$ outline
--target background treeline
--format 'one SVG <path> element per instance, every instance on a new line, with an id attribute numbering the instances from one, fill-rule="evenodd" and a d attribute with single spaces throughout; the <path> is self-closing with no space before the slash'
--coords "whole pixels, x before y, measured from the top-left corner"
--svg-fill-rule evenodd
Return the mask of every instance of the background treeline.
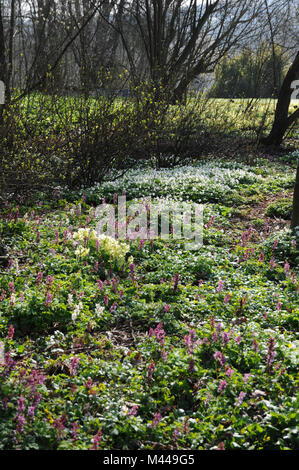
<path id="1" fill-rule="evenodd" d="M 245 49 L 239 53 L 232 57 L 225 57 L 217 66 L 215 72 L 215 81 L 210 91 L 210 96 L 217 98 L 277 98 L 286 70 L 287 61 L 284 56 L 283 49 L 279 47 L 275 47 L 274 51 L 270 50 L 268 44 L 262 42 L 256 50 L 251 50 Z"/>
<path id="2" fill-rule="evenodd" d="M 188 88 L 199 78 L 216 71 L 216 84 L 213 94 L 219 96 L 221 88 L 225 89 L 222 96 L 235 96 L 233 83 L 237 77 L 237 95 L 271 96 L 276 94 L 284 68 L 291 59 L 296 47 L 296 23 L 298 19 L 298 7 L 294 0 L 244 0 L 240 2 L 229 0 L 200 1 L 164 0 L 148 1 L 144 0 L 0 0 L 0 78 L 6 84 L 8 100 L 11 91 L 49 90 L 82 90 L 86 95 L 104 86 L 109 73 L 109 88 L 129 88 L 129 84 L 119 80 L 119 75 L 126 69 L 135 84 L 148 79 L 161 86 L 176 98 L 181 98 Z"/>
<path id="3" fill-rule="evenodd" d="M 284 76 L 295 55 L 298 42 L 297 22 L 299 12 L 296 0 L 208 0 L 204 1 L 188 0 L 0 0 L 0 79 L 5 85 L 5 104 L 0 105 L 0 194 L 22 194 L 35 188 L 65 185 L 74 187 L 91 185 L 108 177 L 112 179 L 144 159 L 157 166 L 173 165 L 186 158 L 192 159 L 204 154 L 211 154 L 221 143 L 221 152 L 225 153 L 225 137 L 235 135 L 258 140 L 273 119 L 274 107 L 273 102 L 259 103 L 251 99 L 262 97 L 276 97 Z M 250 101 L 229 104 L 218 102 L 214 97 L 250 97 Z M 231 155 L 232 149 L 230 142 L 228 146 Z"/>

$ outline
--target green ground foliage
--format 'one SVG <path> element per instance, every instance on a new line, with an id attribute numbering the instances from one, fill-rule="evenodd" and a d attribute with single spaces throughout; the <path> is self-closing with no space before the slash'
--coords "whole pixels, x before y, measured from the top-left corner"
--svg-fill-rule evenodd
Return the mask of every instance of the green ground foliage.
<path id="1" fill-rule="evenodd" d="M 0 237 L 8 252 L 8 266 L 0 266 L 0 337 L 5 349 L 0 372 L 0 449 L 149 449 L 162 447 L 168 449 L 298 449 L 298 256 L 299 233 L 289 230 L 287 221 L 277 221 L 268 201 L 281 212 L 281 202 L 273 203 L 274 198 L 284 198 L 294 187 L 296 153 L 285 163 L 263 159 L 250 165 L 212 158 L 166 169 L 154 167 L 144 162 L 120 178 L 71 192 L 59 186 L 51 195 L 44 193 L 26 204 L 3 201 L 0 226 Z M 197 250 L 190 250 L 184 240 L 168 239 L 126 241 L 121 244 L 95 240 L 92 230 L 96 227 L 95 207 L 104 199 L 112 205 L 125 190 L 129 204 L 149 198 L 179 200 L 204 204 L 203 245 Z"/>

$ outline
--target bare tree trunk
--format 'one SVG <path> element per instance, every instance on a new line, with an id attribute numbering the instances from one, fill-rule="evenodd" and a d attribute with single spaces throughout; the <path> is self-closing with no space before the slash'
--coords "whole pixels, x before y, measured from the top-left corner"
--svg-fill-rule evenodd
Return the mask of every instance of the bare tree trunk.
<path id="1" fill-rule="evenodd" d="M 10 91 L 11 84 L 11 80 L 13 65 L 13 42 L 15 27 L 15 0 L 11 0 L 11 7 L 10 20 L 9 33 L 8 54 L 7 75 L 6 97 L 7 102 L 9 102 L 11 98 L 11 89 Z"/>
<path id="2" fill-rule="evenodd" d="M 270 134 L 266 138 L 262 138 L 261 141 L 264 145 L 280 145 L 287 130 L 299 117 L 299 108 L 292 114 L 288 117 L 288 112 L 291 99 L 292 89 L 291 87 L 293 82 L 299 77 L 299 52 L 298 52 L 291 66 L 288 71 L 281 88 L 278 96 L 278 100 L 276 108 L 274 122 Z"/>
<path id="3" fill-rule="evenodd" d="M 156 0 L 152 3 L 148 0 L 132 0 L 127 10 L 127 22 L 133 25 L 140 43 L 146 62 L 146 73 L 148 80 L 157 93 L 157 98 L 167 96 L 170 102 L 182 99 L 187 92 L 189 86 L 199 74 L 213 71 L 215 66 L 237 43 L 241 44 L 244 39 L 257 33 L 255 20 L 262 14 L 264 8 L 261 2 L 254 0 L 244 0 L 240 2 L 233 2 L 229 0 L 208 0 L 200 2 L 193 0 L 186 2 L 182 0 Z M 136 65 L 134 61 L 136 42 L 129 42 L 123 25 L 117 25 L 130 65 L 132 75 L 135 79 Z"/>
<path id="4" fill-rule="evenodd" d="M 295 227 L 299 226 L 299 161 L 298 163 L 296 177 L 294 192 L 293 199 L 293 206 L 291 224 L 291 228 L 295 228 Z"/>
<path id="5" fill-rule="evenodd" d="M 0 4 L 0 80 L 4 83 L 5 87 L 5 91 L 7 94 L 7 65 L 5 53 L 5 40 L 4 31 L 3 16 L 1 2 Z M 3 104 L 0 104 L 0 124 L 1 124 L 3 120 L 3 116 L 4 106 Z"/>

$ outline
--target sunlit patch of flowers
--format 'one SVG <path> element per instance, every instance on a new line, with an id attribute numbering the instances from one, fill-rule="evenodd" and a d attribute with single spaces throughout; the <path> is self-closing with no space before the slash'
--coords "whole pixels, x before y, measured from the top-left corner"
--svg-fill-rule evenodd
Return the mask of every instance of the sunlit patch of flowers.
<path id="1" fill-rule="evenodd" d="M 87 258 L 91 253 L 103 260 L 108 267 L 113 270 L 119 271 L 123 269 L 127 262 L 129 266 L 133 262 L 133 258 L 131 256 L 127 261 L 126 256 L 130 249 L 129 245 L 123 242 L 121 242 L 107 235 L 103 234 L 98 236 L 95 230 L 87 228 L 80 228 L 73 236 L 74 243 L 76 247 L 75 254 L 80 258 Z"/>
<path id="2" fill-rule="evenodd" d="M 123 176 L 114 181 L 107 181 L 101 184 L 96 184 L 87 191 L 89 197 L 100 202 L 103 197 L 107 198 L 117 192 L 125 192 L 128 200 L 145 196 L 158 197 L 170 197 L 177 200 L 187 200 L 199 202 L 207 202 L 222 201 L 225 199 L 230 199 L 232 195 L 237 193 L 236 188 L 247 187 L 252 187 L 254 193 L 254 188 L 259 184 L 260 190 L 273 185 L 273 176 L 267 168 L 259 169 L 249 168 L 244 164 L 232 162 L 218 161 L 216 166 L 214 161 L 207 161 L 203 162 L 198 162 L 194 165 L 186 165 L 179 167 L 161 169 L 148 168 L 145 172 L 143 167 L 130 170 Z M 281 176 L 279 183 L 282 187 L 286 186 L 292 175 L 286 171 L 285 175 Z"/>

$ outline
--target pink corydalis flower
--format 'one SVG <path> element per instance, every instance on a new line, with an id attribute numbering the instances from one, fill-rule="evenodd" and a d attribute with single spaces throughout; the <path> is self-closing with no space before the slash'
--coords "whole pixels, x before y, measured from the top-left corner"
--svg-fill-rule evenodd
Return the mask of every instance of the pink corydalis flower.
<path id="1" fill-rule="evenodd" d="M 231 297 L 231 294 L 230 293 L 226 295 L 224 299 L 224 303 L 228 303 Z"/>
<path id="2" fill-rule="evenodd" d="M 153 373 L 155 369 L 155 362 L 153 361 L 152 360 L 148 367 L 148 376 L 149 380 L 152 380 L 153 376 Z"/>
<path id="3" fill-rule="evenodd" d="M 89 377 L 85 385 L 88 389 L 92 388 L 93 384 L 93 382 L 91 378 Z"/>
<path id="4" fill-rule="evenodd" d="M 196 338 L 196 334 L 195 330 L 189 330 L 189 333 L 193 342 L 195 342 Z"/>
<path id="5" fill-rule="evenodd" d="M 139 245 L 138 249 L 141 250 L 142 250 L 145 242 L 145 239 L 141 239 Z"/>
<path id="6" fill-rule="evenodd" d="M 130 278 L 133 283 L 135 279 L 135 265 L 133 262 L 132 265 L 131 263 L 129 267 L 130 271 Z"/>
<path id="7" fill-rule="evenodd" d="M 161 354 L 161 355 L 163 362 L 166 362 L 168 356 L 168 352 L 165 350 L 163 350 Z"/>
<path id="8" fill-rule="evenodd" d="M 218 337 L 216 333 L 214 331 L 211 336 L 212 342 L 215 343 L 218 339 Z"/>
<path id="9" fill-rule="evenodd" d="M 18 412 L 23 412 L 25 409 L 25 398 L 22 396 L 21 395 L 18 401 Z"/>
<path id="10" fill-rule="evenodd" d="M 218 391 L 221 393 L 223 393 L 226 387 L 227 387 L 227 383 L 226 380 L 221 380 L 219 384 Z"/>
<path id="11" fill-rule="evenodd" d="M 264 256 L 263 252 L 260 252 L 259 260 L 257 261 L 262 262 L 264 261 Z"/>
<path id="12" fill-rule="evenodd" d="M 99 430 L 95 436 L 93 437 L 92 442 L 92 447 L 91 445 L 90 450 L 97 450 L 99 449 L 99 445 L 102 440 L 102 430 Z"/>
<path id="13" fill-rule="evenodd" d="M 74 422 L 72 425 L 72 440 L 75 441 L 78 439 L 78 435 L 79 425 L 77 422 Z"/>
<path id="14" fill-rule="evenodd" d="M 24 429 L 25 423 L 26 425 L 26 420 L 23 414 L 21 413 L 17 415 L 17 424 L 16 433 L 22 433 Z"/>
<path id="15" fill-rule="evenodd" d="M 158 412 L 156 412 L 154 416 L 154 418 L 151 424 L 151 428 L 155 428 L 159 423 L 162 419 L 162 415 Z"/>
<path id="16" fill-rule="evenodd" d="M 206 227 L 207 229 L 211 227 L 210 226 L 214 223 L 215 219 L 215 218 L 214 214 L 208 222 L 207 221 Z"/>
<path id="17" fill-rule="evenodd" d="M 176 293 L 178 289 L 178 285 L 179 281 L 180 278 L 178 273 L 175 274 L 173 279 L 174 283 L 173 289 L 174 293 Z"/>
<path id="18" fill-rule="evenodd" d="M 217 335 L 219 335 L 223 327 L 223 325 L 220 321 L 219 323 L 217 323 L 216 327 L 216 331 Z"/>
<path id="19" fill-rule="evenodd" d="M 15 362 L 12 358 L 9 352 L 8 352 L 4 354 L 4 364 L 6 369 L 11 370 L 12 370 L 16 363 Z"/>
<path id="20" fill-rule="evenodd" d="M 47 292 L 46 300 L 45 305 L 48 306 L 52 303 L 53 298 L 51 293 L 49 292 Z"/>
<path id="21" fill-rule="evenodd" d="M 57 229 L 55 232 L 55 244 L 58 244 L 59 242 L 59 232 Z"/>
<path id="22" fill-rule="evenodd" d="M 221 352 L 222 351 L 216 351 L 213 356 L 215 360 L 219 362 L 221 366 L 224 366 L 226 361 L 226 360 L 224 356 Z"/>
<path id="23" fill-rule="evenodd" d="M 171 307 L 169 304 L 166 304 L 164 307 L 164 312 L 167 312 L 165 313 L 169 312 L 169 311 Z"/>
<path id="24" fill-rule="evenodd" d="M 231 377 L 233 375 L 234 371 L 233 369 L 228 366 L 227 367 L 225 373 L 226 376 Z"/>
<path id="25" fill-rule="evenodd" d="M 295 272 L 292 272 L 291 277 L 291 281 L 294 282 L 292 283 L 296 285 L 297 281 L 296 283 L 296 277 Z"/>
<path id="26" fill-rule="evenodd" d="M 157 340 L 161 345 L 162 347 L 165 343 L 165 340 L 166 334 L 163 328 L 163 327 L 162 323 L 159 323 L 155 329 L 150 328 L 148 335 L 151 337 L 155 336 Z"/>
<path id="27" fill-rule="evenodd" d="M 241 405 L 243 401 L 246 396 L 246 393 L 245 392 L 241 391 L 238 397 L 236 402 L 236 406 L 240 406 Z"/>
<path id="28" fill-rule="evenodd" d="M 187 348 L 188 355 L 189 353 L 190 355 L 193 349 L 193 346 L 191 338 L 191 336 L 187 334 L 187 335 L 184 336 L 184 341 Z"/>
<path id="29" fill-rule="evenodd" d="M 43 273 L 40 271 L 39 271 L 36 278 L 36 282 L 38 285 L 42 282 L 43 278 Z"/>
<path id="30" fill-rule="evenodd" d="M 114 302 L 111 307 L 110 310 L 111 313 L 114 313 L 116 310 L 118 306 L 119 305 L 115 302 Z"/>
<path id="31" fill-rule="evenodd" d="M 113 292 L 116 294 L 117 292 L 117 286 L 119 281 L 117 277 L 115 278 L 113 278 L 112 281 Z"/>
<path id="32" fill-rule="evenodd" d="M 185 434 L 189 434 L 190 430 L 189 429 L 189 424 L 188 419 L 190 418 L 186 417 L 184 420 L 183 429 L 182 427 L 182 432 Z"/>
<path id="33" fill-rule="evenodd" d="M 290 266 L 288 262 L 286 262 L 284 266 L 284 269 L 286 277 L 288 277 L 290 274 Z"/>
<path id="34" fill-rule="evenodd" d="M 218 284 L 217 291 L 217 292 L 221 292 L 223 290 L 223 286 L 224 284 L 222 280 L 220 279 Z"/>
<path id="35" fill-rule="evenodd" d="M 14 283 L 15 282 L 9 282 L 8 284 L 8 288 L 11 293 L 14 293 L 15 292 Z"/>
<path id="36" fill-rule="evenodd" d="M 247 240 L 247 232 L 243 232 L 241 236 L 241 240 L 242 244 L 246 244 L 245 243 Z"/>
<path id="37" fill-rule="evenodd" d="M 7 335 L 7 339 L 13 339 L 14 334 L 14 330 L 15 331 L 13 326 L 11 325 L 10 324 L 9 330 Z"/>
<path id="38" fill-rule="evenodd" d="M 275 266 L 274 258 L 272 255 L 270 262 L 270 266 L 271 270 L 273 270 Z"/>
<path id="39" fill-rule="evenodd" d="M 80 360 L 78 357 L 73 357 L 71 361 L 70 368 L 70 372 L 72 376 L 74 376 L 76 375 Z"/>
<path id="40" fill-rule="evenodd" d="M 222 336 L 222 340 L 225 347 L 229 342 L 231 337 L 231 333 L 229 332 L 227 332 L 225 331 Z"/>
<path id="41" fill-rule="evenodd" d="M 54 277 L 50 275 L 48 275 L 46 279 L 46 284 L 50 287 L 52 284 L 54 280 Z"/>
<path id="42" fill-rule="evenodd" d="M 129 411 L 128 412 L 128 416 L 136 416 L 138 411 L 139 406 L 137 405 L 133 405 Z"/>
<path id="43" fill-rule="evenodd" d="M 282 304 L 279 300 L 277 303 L 277 310 L 280 311 L 282 307 Z"/>
<path id="44" fill-rule="evenodd" d="M 36 408 L 36 406 L 32 405 L 28 407 L 27 413 L 27 417 L 32 420 L 34 420 Z"/>
<path id="45" fill-rule="evenodd" d="M 272 251 L 274 251 L 276 248 L 278 244 L 278 239 L 275 239 L 275 240 L 272 247 Z"/>

